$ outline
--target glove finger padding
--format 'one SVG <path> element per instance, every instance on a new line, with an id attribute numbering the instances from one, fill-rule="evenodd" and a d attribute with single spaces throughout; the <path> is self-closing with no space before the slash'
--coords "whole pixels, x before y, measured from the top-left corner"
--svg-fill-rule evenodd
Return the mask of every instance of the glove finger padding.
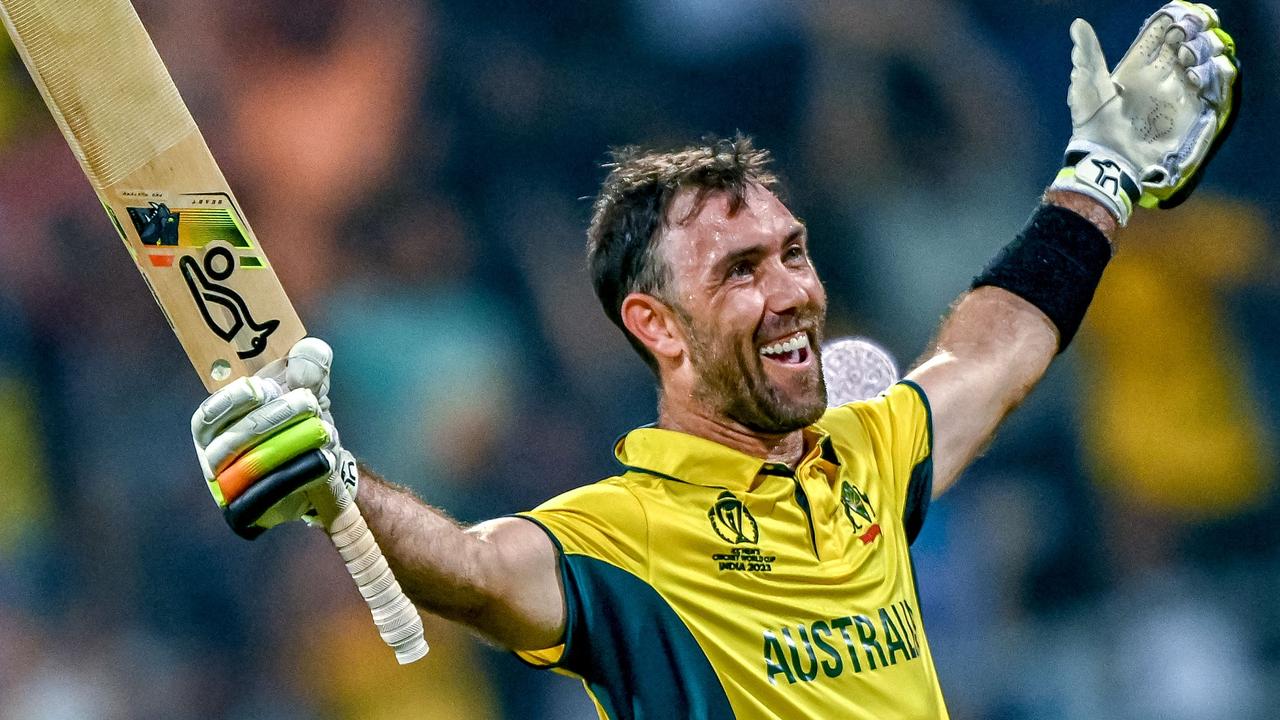
<path id="1" fill-rule="evenodd" d="M 238 379 L 210 395 L 197 409 L 192 418 L 191 425 L 192 437 L 197 449 L 203 452 L 219 432 L 263 404 L 282 394 L 281 388 L 273 380 L 252 376 Z"/>
<path id="2" fill-rule="evenodd" d="M 271 379 L 256 377 L 240 378 L 215 392 L 200 405 L 192 416 L 191 425 L 193 441 L 203 477 L 211 494 L 220 507 L 224 507 L 226 502 L 216 482 L 217 473 L 221 468 L 209 459 L 208 447 L 216 442 L 220 433 L 266 403 L 270 402 L 282 393 L 280 386 Z M 223 450 L 214 450 L 220 455 Z"/>
<path id="3" fill-rule="evenodd" d="M 1212 29 L 1212 33 L 1223 40 L 1223 52 L 1214 56 L 1207 62 L 1187 69 L 1186 74 L 1189 82 L 1198 87 L 1202 99 L 1215 109 L 1201 124 L 1199 136 L 1188 140 L 1191 144 L 1184 154 L 1187 169 L 1180 182 L 1168 183 L 1162 185 L 1144 186 L 1144 193 L 1140 202 L 1144 207 L 1173 208 L 1183 203 L 1199 185 L 1205 170 L 1233 129 L 1242 99 L 1242 82 L 1234 42 L 1230 36 L 1220 29 Z"/>
<path id="4" fill-rule="evenodd" d="M 318 398 L 321 414 L 327 418 L 330 405 L 328 395 L 333 354 L 331 347 L 319 338 L 308 337 L 301 340 L 292 347 L 287 358 L 284 375 L 287 386 L 291 388 L 307 388 Z"/>
<path id="5" fill-rule="evenodd" d="M 320 523 L 309 495 L 316 492 L 327 492 L 337 499 L 337 506 L 344 507 L 350 502 L 356 489 L 358 473 L 354 456 L 333 443 L 323 448 L 309 451 L 289 461 L 256 482 L 224 509 L 224 519 L 237 534 L 251 540 L 274 526 L 300 518 L 313 526 Z M 320 484 L 328 484 L 327 489 L 319 489 Z"/>
<path id="6" fill-rule="evenodd" d="M 333 440 L 324 423 L 317 418 L 308 418 L 287 427 L 249 449 L 218 474 L 215 480 L 216 488 L 212 488 L 225 504 L 233 501 L 250 487 L 275 469 L 300 454 L 329 445 Z"/>
<path id="7" fill-rule="evenodd" d="M 329 478 L 333 471 L 332 454 L 315 448 L 282 464 L 251 485 L 224 509 L 224 519 L 236 534 L 251 540 L 275 525 L 299 518 L 311 509 L 305 493 L 312 486 Z"/>
<path id="8" fill-rule="evenodd" d="M 1238 70 L 1229 58 L 1218 54 L 1198 64 L 1187 68 L 1186 73 L 1189 82 L 1199 89 L 1203 98 L 1217 107 L 1229 102 Z"/>
<path id="9" fill-rule="evenodd" d="M 1126 89 L 1124 111 L 1140 141 L 1133 149 L 1142 189 L 1140 204 L 1145 207 L 1172 207 L 1188 197 L 1215 144 L 1225 138 L 1223 108 L 1230 112 L 1230 87 L 1235 80 L 1234 43 L 1220 28 L 1217 13 L 1207 5 L 1174 1 L 1162 7 L 1145 22 L 1141 33 L 1114 71 L 1115 82 Z M 1197 62 L 1188 70 L 1185 61 L 1188 57 Z"/>
<path id="10" fill-rule="evenodd" d="M 312 392 L 305 388 L 298 388 L 274 399 L 249 413 L 219 433 L 209 444 L 205 450 L 206 459 L 215 472 L 219 473 L 249 449 L 278 432 L 296 423 L 319 414 L 318 401 Z"/>
<path id="11" fill-rule="evenodd" d="M 1166 36 L 1166 41 L 1174 43 L 1180 43 L 1178 51 L 1178 61 L 1185 67 L 1190 67 L 1210 61 L 1213 56 L 1222 54 L 1225 50 L 1224 44 L 1217 34 L 1210 32 L 1201 32 L 1188 41 L 1182 42 L 1174 38 L 1172 29 Z"/>
<path id="12" fill-rule="evenodd" d="M 1092 118 L 1101 107 L 1116 96 L 1116 89 L 1107 67 L 1105 57 L 1093 28 L 1087 21 L 1077 18 L 1070 27 L 1070 35 L 1073 42 L 1071 81 L 1068 92 L 1068 104 L 1071 111 L 1073 126 L 1080 127 Z"/>

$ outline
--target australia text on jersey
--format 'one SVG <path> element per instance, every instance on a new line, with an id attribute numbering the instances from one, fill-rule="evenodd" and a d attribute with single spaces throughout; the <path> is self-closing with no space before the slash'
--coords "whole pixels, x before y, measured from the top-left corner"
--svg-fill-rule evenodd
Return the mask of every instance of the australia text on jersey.
<path id="1" fill-rule="evenodd" d="M 914 660 L 919 656 L 920 643 L 915 610 L 908 601 L 903 600 L 881 608 L 872 615 L 856 614 L 841 617 L 822 619 L 797 625 L 763 631 L 763 652 L 765 671 L 770 684 L 776 684 L 779 676 L 785 677 L 788 684 L 813 681 L 819 678 L 819 671 L 828 678 L 835 678 L 847 672 L 860 673 Z"/>

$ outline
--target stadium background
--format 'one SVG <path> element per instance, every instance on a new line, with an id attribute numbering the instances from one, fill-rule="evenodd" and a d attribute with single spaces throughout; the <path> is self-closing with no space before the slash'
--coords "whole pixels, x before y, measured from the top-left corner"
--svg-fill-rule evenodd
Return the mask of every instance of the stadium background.
<path id="1" fill-rule="evenodd" d="M 583 268 L 583 232 L 608 145 L 670 142 L 741 129 L 775 152 L 795 212 L 807 221 L 831 298 L 830 334 L 870 335 L 910 363 L 966 280 L 1018 229 L 1056 169 L 1069 129 L 1066 95 L 1071 18 L 1090 18 L 1114 63 L 1155 3 L 967 0 L 508 2 L 138 0 L 140 12 L 309 327 L 336 347 L 334 407 L 347 444 L 376 468 L 467 522 L 509 512 L 610 473 L 613 437 L 654 417 L 648 373 L 597 307 Z M 988 453 L 932 512 L 915 549 L 925 618 L 953 718 L 1266 718 L 1280 705 L 1280 514 L 1275 490 L 1280 381 L 1275 101 L 1280 3 L 1222 1 L 1220 9 L 1241 44 L 1249 95 L 1234 135 L 1186 209 L 1137 218 L 1078 340 Z M 591 717 L 585 697 L 573 680 L 536 673 L 437 620 L 427 622 L 434 650 L 424 663 L 396 668 L 326 541 L 298 526 L 246 543 L 228 532 L 198 478 L 187 419 L 204 394 L 11 49 L 4 50 L 0 88 L 0 719 Z"/>

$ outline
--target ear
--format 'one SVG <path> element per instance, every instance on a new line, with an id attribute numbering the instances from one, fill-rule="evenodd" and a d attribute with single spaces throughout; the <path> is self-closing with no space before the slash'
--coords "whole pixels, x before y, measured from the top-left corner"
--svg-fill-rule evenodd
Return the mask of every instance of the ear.
<path id="1" fill-rule="evenodd" d="M 620 309 L 621 318 L 626 328 L 657 358 L 677 359 L 685 350 L 685 340 L 673 312 L 664 302 L 653 296 L 643 293 L 631 293 L 624 300 Z"/>

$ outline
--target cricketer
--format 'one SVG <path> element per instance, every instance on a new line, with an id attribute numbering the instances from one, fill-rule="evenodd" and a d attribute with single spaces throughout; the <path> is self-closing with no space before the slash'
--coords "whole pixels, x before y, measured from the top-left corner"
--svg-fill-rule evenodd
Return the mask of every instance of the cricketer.
<path id="1" fill-rule="evenodd" d="M 328 432 L 319 444 L 329 468 L 316 484 L 353 494 L 406 592 L 422 610 L 465 624 L 533 665 L 579 676 L 603 718 L 946 718 L 946 710 L 923 621 L 910 549 L 933 499 L 947 491 L 1076 333 L 1125 226 L 1143 209 L 1172 207 L 1187 197 L 1230 126 L 1239 97 L 1234 43 L 1205 4 L 1167 3 L 1145 21 L 1129 51 L 1110 71 L 1091 25 L 1075 20 L 1068 101 L 1073 129 L 1061 168 L 1021 232 L 979 273 L 938 329 L 933 346 L 903 380 L 876 397 L 828 409 L 820 361 L 827 295 L 810 259 L 807 229 L 778 198 L 768 154 L 743 136 L 664 151 L 631 148 L 616 152 L 594 205 L 587 246 L 589 274 L 605 312 L 652 370 L 660 390 L 656 424 L 629 431 L 614 447 L 620 474 L 563 494 L 530 511 L 464 528 L 359 464 L 341 444 L 328 398 L 331 350 L 314 337 L 297 343 L 283 368 L 240 379 L 215 393 L 195 412 L 192 429 L 208 482 L 228 463 L 300 420 L 318 415 Z M 311 505 L 301 490 L 258 514 L 235 513 L 237 530 L 248 534 L 308 515 Z M 297 482 L 265 466 L 256 483 Z M 224 497 L 224 512 L 237 509 L 237 497 Z"/>

